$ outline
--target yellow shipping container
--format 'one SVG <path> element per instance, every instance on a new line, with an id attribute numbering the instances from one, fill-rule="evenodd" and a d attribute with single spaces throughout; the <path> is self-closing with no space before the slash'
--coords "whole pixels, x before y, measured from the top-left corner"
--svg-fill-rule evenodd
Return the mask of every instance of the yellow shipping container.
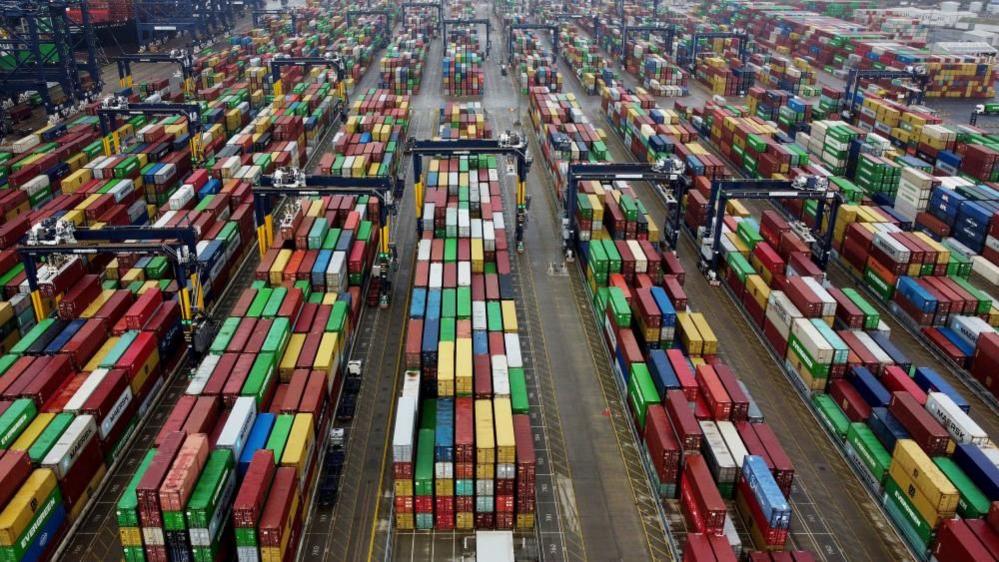
<path id="1" fill-rule="evenodd" d="M 290 381 L 306 338 L 306 334 L 295 333 L 290 336 L 286 350 L 279 364 L 279 377 L 282 383 Z"/>
<path id="2" fill-rule="evenodd" d="M 515 304 L 514 300 L 503 300 L 501 303 L 502 312 L 503 330 L 506 333 L 518 333 L 518 328 Z"/>
<path id="3" fill-rule="evenodd" d="M 27 527 L 38 510 L 44 508 L 50 509 L 54 504 L 46 501 L 56 489 L 57 481 L 54 473 L 51 469 L 43 468 L 32 472 L 0 514 L 0 546 L 13 546 Z"/>
<path id="4" fill-rule="evenodd" d="M 324 332 L 313 364 L 313 368 L 327 373 L 328 381 L 332 383 L 334 372 L 333 373 L 334 366 L 338 363 L 337 353 L 338 333 L 332 332 Z"/>
<path id="5" fill-rule="evenodd" d="M 750 275 L 746 277 L 745 289 L 759 305 L 765 310 L 770 293 L 770 288 L 760 275 Z"/>
<path id="6" fill-rule="evenodd" d="M 472 394 L 474 386 L 473 371 L 472 363 L 473 357 L 473 348 L 471 338 L 457 338 L 455 348 L 455 393 L 460 396 L 468 396 Z"/>
<path id="7" fill-rule="evenodd" d="M 295 417 L 280 462 L 281 466 L 288 466 L 295 467 L 297 472 L 300 486 L 304 485 L 306 473 L 312 460 L 315 444 L 313 415 L 309 413 L 297 413 Z"/>
<path id="8" fill-rule="evenodd" d="M 269 279 L 271 284 L 275 286 L 280 286 L 283 280 L 284 271 L 293 253 L 291 249 L 281 249 L 278 253 L 269 271 Z"/>
<path id="9" fill-rule="evenodd" d="M 512 409 L 509 397 L 499 396 L 493 399 L 496 442 L 496 463 L 513 464 L 516 462 L 516 444 L 512 416 Z"/>
<path id="10" fill-rule="evenodd" d="M 398 497 L 414 495 L 414 488 L 412 479 L 396 479 L 394 482 L 395 495 Z"/>
<path id="11" fill-rule="evenodd" d="M 83 372 L 92 372 L 97 369 L 100 363 L 117 343 L 119 341 L 119 337 L 110 337 L 91 358 L 84 367 Z"/>
<path id="12" fill-rule="evenodd" d="M 81 168 L 65 176 L 61 181 L 62 192 L 71 194 L 76 192 L 81 187 L 92 179 L 92 170 L 85 168 Z"/>
<path id="13" fill-rule="evenodd" d="M 477 465 L 491 465 L 496 462 L 495 451 L 494 420 L 492 402 L 487 399 L 477 399 L 475 402 L 475 423 L 476 445 L 476 461 Z"/>
<path id="14" fill-rule="evenodd" d="M 38 414 L 30 424 L 10 447 L 10 450 L 17 451 L 27 451 L 49 424 L 56 415 L 53 413 L 49 413 L 43 412 Z"/>
<path id="15" fill-rule="evenodd" d="M 338 299 L 338 293 L 334 292 L 328 292 L 323 295 L 323 298 L 321 304 L 326 305 L 332 305 L 336 303 Z"/>
<path id="16" fill-rule="evenodd" d="M 710 326 L 702 313 L 690 313 L 690 319 L 694 324 L 702 340 L 702 355 L 713 355 L 717 354 L 718 346 L 718 341 Z"/>
<path id="17" fill-rule="evenodd" d="M 92 318 L 111 297 L 114 294 L 115 290 L 111 289 L 101 291 L 96 299 L 89 304 L 85 310 L 81 313 L 80 317 L 86 319 Z"/>
<path id="18" fill-rule="evenodd" d="M 905 474 L 926 497 L 933 508 L 940 511 L 953 513 L 956 509 L 960 498 L 959 492 L 914 440 L 908 439 L 897 440 L 892 457 L 892 467 L 897 466 L 900 474 Z"/>
<path id="19" fill-rule="evenodd" d="M 445 397 L 455 396 L 455 343 L 450 341 L 439 341 L 438 346 L 437 385 L 437 390 L 438 396 Z"/>
<path id="20" fill-rule="evenodd" d="M 699 332 L 689 313 L 685 312 L 678 312 L 676 316 L 681 342 L 689 355 L 694 356 L 700 356 L 703 352 L 703 341 Z"/>
<path id="21" fill-rule="evenodd" d="M 471 241 L 471 267 L 473 273 L 483 273 L 484 269 L 484 251 L 483 240 L 480 238 L 473 238 Z"/>

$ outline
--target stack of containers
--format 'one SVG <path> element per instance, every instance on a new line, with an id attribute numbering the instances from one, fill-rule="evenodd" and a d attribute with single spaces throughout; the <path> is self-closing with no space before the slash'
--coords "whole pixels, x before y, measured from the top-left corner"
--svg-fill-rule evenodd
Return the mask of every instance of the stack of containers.
<path id="1" fill-rule="evenodd" d="M 806 164 L 809 158 L 803 151 L 790 144 L 781 143 L 775 137 L 779 131 L 771 124 L 757 116 L 745 116 L 748 111 L 730 106 L 718 107 L 713 103 L 708 103 L 703 110 L 703 125 L 713 142 L 728 159 L 740 165 L 751 177 L 770 177 L 776 174 L 786 174 L 792 168 Z"/>
<path id="2" fill-rule="evenodd" d="M 699 56 L 696 62 L 695 77 L 708 86 L 713 94 L 725 96 L 742 96 L 754 85 L 754 75 L 748 67 L 741 66 L 737 59 L 728 59 L 718 56 Z"/>
<path id="3" fill-rule="evenodd" d="M 765 120 L 776 122 L 779 128 L 786 133 L 793 136 L 804 125 L 812 121 L 814 103 L 795 95 L 789 90 L 769 90 L 759 86 L 751 88 L 748 92 L 747 105 L 750 114 Z"/>
<path id="4" fill-rule="evenodd" d="M 344 381 L 345 356 L 359 318 L 363 282 L 373 264 L 378 232 L 378 202 L 372 199 L 340 196 L 298 202 L 256 271 L 257 281 L 240 295 L 184 393 L 168 415 L 148 458 L 119 501 L 118 516 L 126 557 L 132 559 L 192 556 L 196 559 L 252 555 L 261 558 L 295 556 L 305 512 L 295 505 L 309 506 L 319 473 L 318 460 Z"/>
<path id="5" fill-rule="evenodd" d="M 551 93 L 544 87 L 532 89 L 530 100 L 530 113 L 532 123 L 541 142 L 541 151 L 550 172 L 556 180 L 557 185 L 564 185 L 569 164 L 581 162 L 603 162 L 608 160 L 608 151 L 603 130 L 592 125 L 573 94 L 561 94 Z M 559 199 L 565 195 L 559 191 Z"/>
<path id="6" fill-rule="evenodd" d="M 390 94 L 387 90 L 372 89 L 351 101 L 349 112 L 342 128 L 333 137 L 333 152 L 324 154 L 320 159 L 319 166 L 321 172 L 328 175 L 348 177 L 381 177 L 394 175 L 401 165 L 402 159 L 398 152 L 405 141 L 409 123 L 410 96 Z"/>
<path id="7" fill-rule="evenodd" d="M 450 34 L 441 64 L 442 72 L 442 87 L 446 95 L 459 97 L 466 96 L 481 96 L 484 83 L 481 48 L 477 32 L 473 27 L 464 29 L 449 30 Z"/>
<path id="8" fill-rule="evenodd" d="M 462 103 L 446 102 L 439 110 L 439 121 L 438 136 L 442 139 L 448 140 L 465 139 L 483 139 L 492 137 L 491 123 L 488 122 L 481 102 L 466 102 Z"/>
<path id="9" fill-rule="evenodd" d="M 984 516 L 999 482 L 999 474 L 987 459 L 990 439 L 968 414 L 967 402 L 935 372 L 912 364 L 891 341 L 870 304 L 852 289 L 840 290 L 823 282 L 824 276 L 809 260 L 807 249 L 777 212 L 765 210 L 759 225 L 749 217 L 725 216 L 725 222 L 735 230 L 723 240 L 727 264 L 723 275 L 732 293 L 786 364 L 803 393 L 810 396 L 822 422 L 836 435 L 907 541 L 920 553 L 929 550 L 942 523 L 956 515 L 966 519 Z M 911 254 L 918 237 L 900 232 L 878 231 L 878 241 L 868 251 L 901 256 L 902 248 Z M 952 319 L 953 330 L 973 339 L 976 333 L 993 333 L 973 321 Z M 904 262 L 905 269 L 937 270 L 935 252 L 928 263 L 911 263 L 911 255 Z M 847 217 L 868 210 L 845 205 Z M 909 281 L 900 281 L 907 294 L 927 294 L 914 292 Z M 852 230 L 866 223 L 849 223 Z M 901 275 L 900 280 L 918 279 Z M 922 246 L 917 257 L 923 259 Z"/>
<path id="10" fill-rule="evenodd" d="M 634 37 L 627 47 L 628 51 L 627 55 L 626 68 L 630 73 L 638 75 L 642 80 L 642 85 L 655 95 L 673 97 L 686 95 L 687 89 L 687 75 L 678 67 L 663 55 L 661 45 L 649 40 L 638 37 Z"/>
<path id="11" fill-rule="evenodd" d="M 759 68 L 756 74 L 756 79 L 763 88 L 782 90 L 808 97 L 815 94 L 816 74 L 807 61 L 800 57 L 790 58 L 774 53 L 768 55 L 754 54 L 749 61 Z"/>
<path id="12" fill-rule="evenodd" d="M 379 63 L 379 68 L 381 75 L 379 87 L 397 95 L 412 94 L 419 94 L 420 85 L 422 78 L 423 65 L 426 54 L 426 36 L 421 33 L 408 32 L 395 38 L 386 51 Z"/>
<path id="13" fill-rule="evenodd" d="M 534 487 L 535 463 L 528 414 L 527 394 L 510 273 L 510 257 L 497 159 L 490 155 L 430 158 L 424 182 L 426 190 L 420 223 L 422 237 L 418 246 L 405 346 L 406 377 L 398 403 L 393 435 L 393 465 L 395 500 L 395 526 L 401 529 L 531 529 L 534 525 L 535 502 Z"/>
<path id="14" fill-rule="evenodd" d="M 552 92 L 560 92 L 562 88 L 562 78 L 557 69 L 557 62 L 544 45 L 548 40 L 532 30 L 512 30 L 513 50 L 511 55 L 513 62 L 513 72 L 521 87 L 522 93 L 526 94 L 528 90 L 534 87 L 545 87 Z"/>
<path id="15" fill-rule="evenodd" d="M 560 48 L 563 57 L 572 69 L 583 88 L 584 92 L 590 95 L 596 94 L 601 88 L 615 86 L 617 81 L 613 72 L 607 64 L 607 58 L 593 41 L 586 37 L 572 24 L 564 23 L 560 31 Z"/>

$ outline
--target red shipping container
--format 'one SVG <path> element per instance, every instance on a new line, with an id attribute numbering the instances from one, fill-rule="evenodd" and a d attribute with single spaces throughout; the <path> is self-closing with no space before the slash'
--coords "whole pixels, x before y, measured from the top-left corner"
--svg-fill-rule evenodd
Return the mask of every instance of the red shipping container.
<path id="1" fill-rule="evenodd" d="M 195 433 L 187 436 L 159 490 L 159 498 L 162 511 L 182 511 L 191 495 L 210 452 L 209 439 L 207 435 L 202 433 Z"/>
<path id="2" fill-rule="evenodd" d="M 855 388 L 850 383 L 844 379 L 838 379 L 833 381 L 829 384 L 828 391 L 829 396 L 834 399 L 840 408 L 852 422 L 863 422 L 870 417 L 870 407 Z"/>
<path id="3" fill-rule="evenodd" d="M 937 560 L 951 562 L 978 562 L 995 559 L 977 535 L 964 519 L 957 518 L 944 520 L 937 534 L 937 541 L 933 548 L 933 553 Z"/>
<path id="4" fill-rule="evenodd" d="M 882 384 L 891 392 L 906 392 L 912 395 L 921 406 L 925 406 L 927 398 L 926 392 L 918 386 L 912 378 L 900 367 L 896 365 L 890 365 L 885 368 L 880 380 Z"/>
<path id="5" fill-rule="evenodd" d="M 722 421 L 730 419 L 732 404 L 725 389 L 712 366 L 706 364 L 704 365 L 699 365 L 696 370 L 696 375 L 700 390 L 711 419 Z"/>
<path id="6" fill-rule="evenodd" d="M 32 463 L 26 451 L 0 451 L 0 505 L 6 505 L 9 501 L 20 488 L 22 483 L 26 480 L 33 470 Z"/>
<path id="7" fill-rule="evenodd" d="M 773 430 L 766 422 L 750 424 L 749 425 L 766 453 L 765 458 L 769 458 L 774 478 L 786 497 L 790 499 L 795 472 L 793 465 Z"/>
<path id="8" fill-rule="evenodd" d="M 889 406 L 889 410 L 907 430 L 914 441 L 930 456 L 947 455 L 952 451 L 954 446 L 947 431 L 919 403 L 912 395 L 906 392 L 893 392 Z"/>
<path id="9" fill-rule="evenodd" d="M 181 431 L 186 421 L 198 398 L 197 396 L 187 395 L 182 395 L 175 404 L 154 440 L 154 447 L 160 447 L 164 439 L 172 432 Z"/>
<path id="10" fill-rule="evenodd" d="M 135 300 L 134 296 L 131 291 L 122 289 L 114 292 L 108 300 L 97 312 L 93 318 L 101 318 L 106 320 L 108 325 L 112 326 L 122 319 Z"/>
<path id="11" fill-rule="evenodd" d="M 676 375 L 687 401 L 695 401 L 698 394 L 698 386 L 697 381 L 688 361 L 682 351 L 678 349 L 670 349 L 666 351 L 667 358 Z"/>
<path id="12" fill-rule="evenodd" d="M 146 324 L 156 309 L 163 301 L 163 293 L 158 289 L 149 289 L 137 298 L 135 302 L 125 314 L 126 323 L 127 329 L 140 330 Z"/>
<path id="13" fill-rule="evenodd" d="M 81 314 L 92 301 L 96 300 L 101 291 L 100 276 L 91 274 L 82 276 L 77 283 L 70 288 L 59 303 L 58 307 L 60 318 L 67 320 L 75 319 Z"/>
<path id="14" fill-rule="evenodd" d="M 743 421 L 748 418 L 749 404 L 749 398 L 738 383 L 738 380 L 731 368 L 715 356 L 710 362 L 731 403 L 731 412 L 730 419 L 734 422 Z"/>
<path id="15" fill-rule="evenodd" d="M 233 503 L 233 522 L 236 527 L 251 528 L 256 527 L 264 508 L 265 502 L 277 471 L 273 451 L 266 449 L 259 449 L 254 454 Z M 291 469 L 293 475 L 295 469 Z"/>
<path id="16" fill-rule="evenodd" d="M 989 332 L 981 334 L 976 343 L 976 349 L 971 361 L 970 373 L 995 395 L 999 395 L 999 358 L 999 333 Z"/>
<path id="17" fill-rule="evenodd" d="M 20 393 L 21 397 L 30 398 L 35 402 L 36 406 L 40 407 L 57 393 L 62 384 L 71 377 L 74 371 L 68 356 L 64 355 L 57 355 L 49 358 L 47 362 L 37 361 L 32 364 L 32 368 L 23 375 L 27 382 Z"/>
<path id="18" fill-rule="evenodd" d="M 794 277 L 787 279 L 787 285 L 786 294 L 791 301 L 805 317 L 812 318 L 819 317 L 821 313 L 822 302 L 801 278 Z"/>
<path id="19" fill-rule="evenodd" d="M 664 402 L 666 411 L 683 450 L 691 452 L 696 452 L 700 450 L 703 434 L 683 392 L 676 390 L 667 390 Z"/>
<path id="20" fill-rule="evenodd" d="M 182 432 L 188 435 L 198 433 L 208 433 L 215 427 L 221 415 L 221 409 L 222 403 L 220 397 L 216 396 L 200 396 L 197 400 L 182 428 Z"/>
<path id="21" fill-rule="evenodd" d="M 475 461 L 474 420 L 473 408 L 474 404 L 473 399 L 469 397 L 459 397 L 455 399 L 455 435 L 454 439 L 455 447 L 455 463 L 471 463 Z"/>
<path id="22" fill-rule="evenodd" d="M 106 320 L 98 318 L 90 318 L 84 324 L 63 347 L 59 352 L 68 356 L 75 368 L 82 369 L 93 355 L 97 352 L 107 339 L 108 333 L 108 324 Z"/>
<path id="23" fill-rule="evenodd" d="M 98 426 L 100 439 L 105 440 L 120 419 L 125 410 L 133 401 L 126 372 L 122 369 L 111 369 L 101 381 L 90 396 L 84 403 L 81 412 L 95 416 Z"/>
<path id="24" fill-rule="evenodd" d="M 726 507 L 714 482 L 705 460 L 702 455 L 690 455 L 685 458 L 680 487 L 681 508 L 689 526 L 697 532 L 714 533 L 721 534 L 726 515 Z"/>
<path id="25" fill-rule="evenodd" d="M 664 484 L 676 484 L 682 452 L 674 434 L 665 410 L 661 404 L 654 404 L 648 407 L 647 418 L 643 438 L 660 482 Z"/>
<path id="26" fill-rule="evenodd" d="M 186 437 L 183 432 L 174 432 L 165 437 L 160 446 L 158 446 L 150 465 L 144 474 L 136 488 L 138 502 L 140 523 L 142 527 L 163 527 L 159 496 L 159 489 Z"/>
<path id="27" fill-rule="evenodd" d="M 230 316 L 235 317 L 245 317 L 256 296 L 257 291 L 256 289 L 248 288 L 243 291 L 230 312 Z"/>

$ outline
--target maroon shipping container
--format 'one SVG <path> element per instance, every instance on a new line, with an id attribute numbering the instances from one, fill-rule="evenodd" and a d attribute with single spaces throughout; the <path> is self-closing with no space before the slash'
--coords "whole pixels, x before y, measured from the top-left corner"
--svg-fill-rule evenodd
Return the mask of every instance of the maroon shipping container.
<path id="1" fill-rule="evenodd" d="M 664 401 L 666 410 L 673 428 L 684 451 L 693 452 L 699 452 L 703 437 L 703 433 L 683 392 L 678 390 L 668 390 Z"/>
<path id="2" fill-rule="evenodd" d="M 309 372 L 307 369 L 295 369 L 287 385 L 285 385 L 285 391 L 282 397 L 281 403 L 281 411 L 285 413 L 295 413 L 299 411 L 298 409 L 304 392 Z"/>
<path id="3" fill-rule="evenodd" d="M 828 392 L 829 395 L 852 422 L 863 422 L 869 418 L 871 408 L 854 387 L 846 379 L 838 379 L 829 383 Z"/>
<path id="4" fill-rule="evenodd" d="M 790 230 L 790 227 L 785 219 L 775 210 L 764 210 L 761 214 L 759 229 L 761 235 L 765 241 L 775 248 L 779 247 L 781 234 Z"/>
<path id="5" fill-rule="evenodd" d="M 687 533 L 686 540 L 683 551 L 683 562 L 716 562 L 716 558 L 713 552 L 708 536 L 702 533 Z"/>
<path id="6" fill-rule="evenodd" d="M 122 289 L 114 292 L 94 316 L 94 318 L 101 318 L 107 321 L 108 326 L 112 326 L 121 320 L 135 301 L 134 295 L 131 291 Z"/>
<path id="7" fill-rule="evenodd" d="M 215 426 L 221 416 L 222 402 L 219 396 L 201 396 L 197 400 L 183 426 L 182 431 L 186 435 L 198 433 L 209 433 Z"/>
<path id="8" fill-rule="evenodd" d="M 458 463 L 473 463 L 475 459 L 473 399 L 469 397 L 457 397 L 455 401 L 455 435 L 454 440 L 455 446 L 456 478 L 457 478 Z"/>
<path id="9" fill-rule="evenodd" d="M 235 317 L 244 317 L 248 311 L 253 302 L 256 297 L 257 291 L 256 289 L 248 288 L 243 291 L 230 312 L 230 316 Z"/>
<path id="10" fill-rule="evenodd" d="M 643 439 L 660 482 L 664 484 L 676 484 L 682 452 L 679 444 L 676 439 L 665 410 L 661 404 L 654 404 L 649 406 L 647 413 L 647 419 Z"/>
<path id="11" fill-rule="evenodd" d="M 965 519 L 966 524 L 981 542 L 992 557 L 999 560 L 999 533 L 992 529 L 987 522 L 981 519 Z"/>
<path id="12" fill-rule="evenodd" d="M 166 436 L 173 432 L 181 431 L 190 413 L 198 399 L 198 396 L 186 395 L 182 395 L 175 404 L 170 413 L 154 440 L 154 446 L 157 447 L 161 446 Z"/>
<path id="13" fill-rule="evenodd" d="M 33 468 L 30 458 L 26 451 L 0 451 L 0 505 L 5 505 L 11 499 L 31 473 Z"/>
<path id="14" fill-rule="evenodd" d="M 54 395 L 65 381 L 72 376 L 74 370 L 68 356 L 64 355 L 51 356 L 47 362 L 36 361 L 28 371 L 20 378 L 25 379 L 26 383 L 20 393 L 20 397 L 31 398 L 35 403 L 39 408 Z"/>
<path id="15" fill-rule="evenodd" d="M 944 521 L 937 534 L 937 542 L 933 548 L 933 554 L 938 560 L 950 562 L 979 562 L 995 559 L 977 535 L 964 519 L 954 518 Z"/>
<path id="16" fill-rule="evenodd" d="M 222 395 L 230 401 L 235 401 L 235 398 L 239 396 L 242 389 L 254 362 L 256 355 L 251 353 L 242 353 L 238 355 L 235 365 L 230 373 L 225 385 L 222 389 Z"/>
<path id="17" fill-rule="evenodd" d="M 730 420 L 731 412 L 732 403 L 726 392 L 724 387 L 718 378 L 714 368 L 710 365 L 706 364 L 704 365 L 698 365 L 695 372 L 702 397 L 711 419 L 718 420 Z"/>
<path id="18" fill-rule="evenodd" d="M 100 276 L 92 274 L 82 276 L 67 292 L 59 303 L 58 310 L 60 318 L 67 320 L 71 320 L 77 318 L 87 307 L 92 302 L 96 300 L 101 291 Z"/>
<path id="19" fill-rule="evenodd" d="M 822 302 L 818 297 L 804 281 L 804 280 L 798 277 L 792 277 L 787 280 L 786 293 L 788 297 L 804 317 L 813 318 L 821 317 Z"/>
<path id="20" fill-rule="evenodd" d="M 261 546 L 280 547 L 283 534 L 288 522 L 292 515 L 291 508 L 298 490 L 295 467 L 279 467 L 275 473 L 269 495 L 260 516 L 258 528 L 258 541 Z"/>
<path id="21" fill-rule="evenodd" d="M 93 415 L 98 425 L 100 439 L 106 443 L 115 443 L 130 422 L 129 410 L 134 411 L 135 407 L 135 399 L 132 395 L 126 371 L 122 369 L 112 369 L 97 387 L 82 407 L 83 412 Z"/>
<path id="22" fill-rule="evenodd" d="M 933 418 L 931 414 L 920 405 L 916 398 L 907 392 L 893 392 L 889 406 L 889 410 L 907 430 L 914 441 L 930 456 L 947 455 L 952 451 L 954 446 L 947 431 Z"/>
<path id="23" fill-rule="evenodd" d="M 864 315 L 862 311 L 839 289 L 835 287 L 826 287 L 827 291 L 836 302 L 836 319 L 844 325 L 848 329 L 852 330 L 857 329 L 863 329 Z"/>
<path id="24" fill-rule="evenodd" d="M 125 314 L 126 325 L 128 329 L 137 330 L 141 330 L 145 325 L 159 306 L 163 301 L 163 293 L 158 289 L 150 289 L 138 297 Z"/>
<path id="25" fill-rule="evenodd" d="M 221 395 L 224 389 L 229 377 L 241 355 L 237 353 L 225 353 L 220 355 L 216 364 L 208 380 L 200 392 L 201 395 Z"/>
<path id="26" fill-rule="evenodd" d="M 303 394 L 299 403 L 298 412 L 313 414 L 314 426 L 318 438 L 324 434 L 327 418 L 331 409 L 326 407 L 328 401 L 326 375 L 322 371 L 314 370 L 308 373 Z"/>
<path id="27" fill-rule="evenodd" d="M 725 390 L 731 403 L 731 414 L 730 419 L 734 422 L 744 421 L 748 419 L 749 403 L 749 398 L 738 383 L 738 380 L 731 368 L 719 359 L 714 358 L 710 361 L 718 378 Z"/>
<path id="28" fill-rule="evenodd" d="M 721 534 L 726 514 L 726 507 L 714 482 L 705 460 L 701 455 L 688 455 L 685 459 L 680 486 L 681 508 L 690 528 L 698 532 L 713 533 Z"/>
<path id="29" fill-rule="evenodd" d="M 756 439 L 754 443 L 758 442 L 761 450 L 751 450 L 747 442 L 747 449 L 750 449 L 750 454 L 759 454 L 768 462 L 776 482 L 786 497 L 790 498 L 795 474 L 795 470 L 791 461 L 772 428 L 765 422 L 760 423 L 745 424 L 748 428 L 742 428 L 742 423 L 737 426 L 741 437 L 745 433 L 754 432 Z"/>
<path id="30" fill-rule="evenodd" d="M 84 324 L 63 347 L 59 353 L 69 356 L 75 368 L 82 369 L 93 355 L 97 352 L 107 339 L 108 333 L 108 324 L 106 320 L 98 318 L 90 318 Z"/>
<path id="31" fill-rule="evenodd" d="M 62 493 L 64 502 L 70 508 L 79 501 L 84 500 L 94 491 L 99 483 L 94 481 L 95 477 L 104 467 L 104 461 L 99 440 L 95 434 L 77 451 L 71 465 L 59 481 L 59 487 Z"/>
<path id="32" fill-rule="evenodd" d="M 136 488 L 141 527 L 162 527 L 162 520 L 159 496 L 159 489 L 186 437 L 183 432 L 173 432 L 165 437 L 157 449 L 151 462 Z"/>
<path id="33" fill-rule="evenodd" d="M 987 332 L 979 336 L 971 363 L 970 373 L 995 395 L 999 395 L 999 358 L 999 333 L 993 332 Z"/>
<path id="34" fill-rule="evenodd" d="M 266 449 L 260 449 L 254 453 L 233 503 L 233 522 L 236 527 L 255 528 L 263 510 L 265 502 L 277 469 L 275 464 L 273 451 Z"/>

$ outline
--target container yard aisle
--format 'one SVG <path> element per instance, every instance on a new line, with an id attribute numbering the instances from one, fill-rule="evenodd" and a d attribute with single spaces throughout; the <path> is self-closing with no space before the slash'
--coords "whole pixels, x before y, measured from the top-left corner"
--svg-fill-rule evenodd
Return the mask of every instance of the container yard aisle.
<path id="1" fill-rule="evenodd" d="M 362 361 L 365 381 L 362 385 L 355 408 L 356 414 L 348 429 L 347 458 L 341 477 L 337 503 L 331 510 L 312 505 L 314 512 L 305 533 L 305 540 L 299 560 L 361 560 L 366 556 L 369 540 L 368 528 L 377 502 L 377 475 L 380 465 L 381 449 L 378 445 L 384 441 L 391 425 L 379 421 L 391 419 L 390 407 L 393 402 L 384 398 L 393 395 L 402 345 L 407 288 L 412 272 L 411 260 L 404 259 L 414 251 L 414 215 L 411 204 L 404 198 L 400 205 L 398 221 L 394 227 L 400 259 L 398 271 L 393 276 L 392 305 L 387 309 L 368 309 L 363 316 L 356 346 L 350 358 Z M 354 88 L 354 92 L 363 92 L 378 86 L 379 75 L 377 62 L 383 51 L 374 53 L 369 69 Z M 412 126 L 418 126 L 422 118 L 414 113 Z M 330 149 L 324 146 L 317 154 Z"/>
<path id="2" fill-rule="evenodd" d="M 556 209 L 550 177 L 544 166 L 540 151 L 535 151 L 535 162 L 527 183 L 533 201 L 526 238 L 526 251 L 518 260 L 522 290 L 529 322 L 540 333 L 531 343 L 545 417 L 551 416 L 553 407 L 564 430 L 549 431 L 565 434 L 567 474 L 560 474 L 554 457 L 550 467 L 565 493 L 573 497 L 574 511 L 565 516 L 567 541 L 571 545 L 572 520 L 578 516 L 586 557 L 593 560 L 666 560 L 669 556 L 664 537 L 665 530 L 630 430 L 630 419 L 612 378 L 609 362 L 587 300 L 581 278 L 571 272 L 567 275 L 557 272 L 562 263 L 560 210 Z M 500 77 L 498 53 L 487 64 L 486 109 L 496 121 L 496 130 L 514 129 L 518 106 L 522 130 L 535 142 L 527 113 L 528 101 L 521 95 L 519 106 L 511 99 L 518 94 L 510 77 Z M 587 346 L 576 353 L 559 352 L 572 342 Z M 545 383 L 553 383 L 554 401 L 545 392 Z M 539 514 L 545 512 L 539 495 Z M 543 547 L 546 529 L 541 527 Z M 558 439 L 549 435 L 550 442 Z"/>
<path id="3" fill-rule="evenodd" d="M 791 535 L 797 547 L 810 550 L 823 560 L 903 560 L 911 557 L 875 503 L 866 494 L 845 460 L 829 442 L 820 425 L 778 369 L 749 324 L 721 289 L 712 288 L 697 270 L 696 249 L 687 237 L 682 237 L 679 258 L 688 273 L 684 286 L 693 308 L 703 313 L 710 320 L 721 345 L 721 356 L 739 373 L 779 438 L 796 469 L 794 491 L 790 498 L 793 512 Z M 564 77 L 564 89 L 575 94 L 591 120 L 608 131 L 608 148 L 614 161 L 620 162 L 633 160 L 616 133 L 611 130 L 597 96 L 585 96 L 569 67 L 560 60 L 560 70 Z M 634 183 L 638 195 L 654 217 L 665 217 L 665 208 L 658 193 L 647 184 Z M 634 76 L 622 72 L 621 77 L 626 86 L 633 88 L 639 85 Z M 661 107 L 668 109 L 673 105 L 669 98 L 658 98 Z M 691 91 L 705 93 L 702 87 L 691 80 Z"/>

